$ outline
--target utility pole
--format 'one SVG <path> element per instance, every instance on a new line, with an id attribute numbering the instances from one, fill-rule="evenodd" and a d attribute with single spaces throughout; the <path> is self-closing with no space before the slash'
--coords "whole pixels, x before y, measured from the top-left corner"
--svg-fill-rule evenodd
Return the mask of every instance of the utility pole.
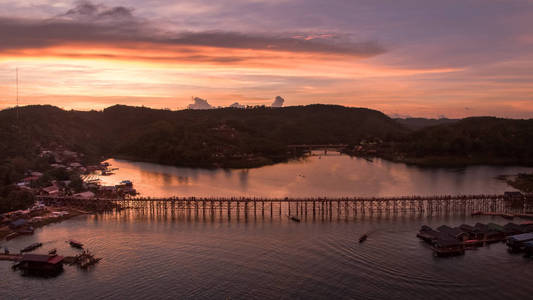
<path id="1" fill-rule="evenodd" d="M 18 125 L 19 117 L 19 81 L 18 70 L 18 66 L 16 69 L 16 111 L 17 123 Z"/>

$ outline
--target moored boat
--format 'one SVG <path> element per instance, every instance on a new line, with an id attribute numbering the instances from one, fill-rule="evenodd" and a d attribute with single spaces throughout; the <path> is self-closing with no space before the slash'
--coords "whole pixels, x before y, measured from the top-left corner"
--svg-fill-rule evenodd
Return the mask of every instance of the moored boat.
<path id="1" fill-rule="evenodd" d="M 435 256 L 441 256 L 439 257 L 449 256 L 464 255 L 465 251 L 463 243 L 455 239 L 449 238 L 438 238 L 434 243 L 432 248 Z"/>
<path id="2" fill-rule="evenodd" d="M 13 232 L 9 234 L 5 237 L 6 240 L 10 240 L 19 236 L 20 234 L 17 232 Z"/>
<path id="3" fill-rule="evenodd" d="M 20 251 L 21 253 L 26 252 L 30 252 L 42 246 L 42 243 L 34 243 L 24 248 Z"/>
<path id="4" fill-rule="evenodd" d="M 70 245 L 71 246 L 75 248 L 83 249 L 81 248 L 83 248 L 83 244 L 82 243 L 71 239 L 71 240 L 68 241 Z"/>
<path id="5" fill-rule="evenodd" d="M 533 233 L 526 233 L 522 234 L 515 235 L 508 237 L 506 243 L 509 248 L 510 251 L 514 252 L 518 252 L 523 251 L 525 247 L 527 242 L 533 241 Z"/>
<path id="6" fill-rule="evenodd" d="M 514 217 L 515 216 L 511 214 L 507 214 L 505 213 L 501 215 L 503 218 L 512 220 Z"/>
<path id="7" fill-rule="evenodd" d="M 463 241 L 463 245 L 466 247 L 470 248 L 468 249 L 476 248 L 484 245 L 482 240 L 478 240 L 474 239 L 472 240 L 467 240 Z"/>

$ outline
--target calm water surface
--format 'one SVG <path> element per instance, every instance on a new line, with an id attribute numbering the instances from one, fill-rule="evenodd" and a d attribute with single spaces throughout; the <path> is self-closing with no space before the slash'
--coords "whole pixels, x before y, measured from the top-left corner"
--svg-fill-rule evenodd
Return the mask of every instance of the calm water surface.
<path id="1" fill-rule="evenodd" d="M 491 217 L 449 216 L 424 216 L 413 214 L 367 214 L 326 220 L 309 218 L 299 223 L 290 222 L 286 216 L 253 214 L 228 217 L 225 212 L 198 216 L 190 211 L 174 211 L 127 210 L 120 212 L 79 217 L 38 229 L 34 235 L 0 243 L 15 251 L 37 241 L 45 243 L 36 253 L 44 253 L 55 247 L 61 255 L 72 255 L 76 253 L 65 241 L 71 238 L 82 240 L 92 252 L 104 259 L 90 271 L 82 271 L 66 265 L 63 274 L 53 278 L 24 277 L 10 270 L 11 262 L 0 262 L 0 299 L 92 299 L 96 298 L 179 299 L 231 298 L 238 299 L 261 298 L 341 299 L 346 298 L 369 299 L 530 299 L 533 292 L 533 260 L 509 254 L 502 243 L 467 252 L 464 256 L 444 259 L 434 258 L 428 246 L 414 236 L 422 224 L 433 226 L 481 222 L 507 223 L 504 219 Z M 187 195 L 227 196 L 242 195 L 265 196 L 379 195 L 499 193 L 509 188 L 493 177 L 528 170 L 523 168 L 476 167 L 460 170 L 439 169 L 435 170 L 414 168 L 379 160 L 372 162 L 340 156 L 271 166 L 247 171 L 202 170 L 168 167 L 151 164 L 111 160 L 114 167 L 120 168 L 114 176 L 102 177 L 109 183 L 129 178 L 144 195 L 162 196 Z M 356 240 L 365 232 L 371 233 L 368 241 L 360 245 Z"/>
<path id="2" fill-rule="evenodd" d="M 233 298 L 238 299 L 261 298 L 312 298 L 404 299 L 531 299 L 532 292 L 533 260 L 507 253 L 505 245 L 496 244 L 452 258 L 434 258 L 430 249 L 414 236 L 421 223 L 436 226 L 443 224 L 456 225 L 478 221 L 504 223 L 503 219 L 477 218 L 462 216 L 434 217 L 377 215 L 329 221 L 309 220 L 299 223 L 291 223 L 285 218 L 258 217 L 249 219 L 205 218 L 172 213 L 155 215 L 129 210 L 121 213 L 81 217 L 38 230 L 35 235 L 9 241 L 6 245 L 15 250 L 36 241 L 44 242 L 41 253 L 55 247 L 63 254 L 76 253 L 64 241 L 69 238 L 81 239 L 91 251 L 104 259 L 90 271 L 80 271 L 73 267 L 65 266 L 65 271 L 56 278 L 47 279 L 24 277 L 10 269 L 11 262 L 1 262 L 0 299 L 10 299 L 135 298 L 139 299 L 164 298 Z M 369 240 L 361 245 L 356 241 L 363 232 L 370 232 Z"/>
<path id="3" fill-rule="evenodd" d="M 505 182 L 495 179 L 498 175 L 532 171 L 533 168 L 480 166 L 458 169 L 438 169 L 422 168 L 376 159 L 372 163 L 360 158 L 351 158 L 347 156 L 329 156 L 320 158 L 315 156 L 302 161 L 294 161 L 287 163 L 246 170 L 225 170 L 221 169 L 211 170 L 173 167 L 155 164 L 111 159 L 107 161 L 113 166 L 119 168 L 113 176 L 100 176 L 103 185 L 113 185 L 127 179 L 133 181 L 134 186 L 141 195 L 157 197 L 174 196 L 247 196 L 280 197 L 290 196 L 294 197 L 345 196 L 386 196 L 413 195 L 501 193 L 506 190 L 512 190 Z"/>

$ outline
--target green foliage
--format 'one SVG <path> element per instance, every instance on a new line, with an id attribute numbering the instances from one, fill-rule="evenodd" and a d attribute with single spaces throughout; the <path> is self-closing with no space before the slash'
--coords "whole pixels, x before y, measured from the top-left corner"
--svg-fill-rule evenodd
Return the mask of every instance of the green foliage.
<path id="1" fill-rule="evenodd" d="M 77 174 L 72 174 L 70 177 L 70 182 L 69 187 L 73 189 L 76 193 L 82 192 L 83 190 L 83 181 L 79 175 Z"/>
<path id="2" fill-rule="evenodd" d="M 68 171 L 64 168 L 54 168 L 56 169 L 52 169 L 46 172 L 44 175 L 54 179 L 57 180 L 61 181 L 70 180 L 71 174 L 72 173 Z"/>
<path id="3" fill-rule="evenodd" d="M 533 120 L 515 120 L 486 117 L 476 117 L 464 119 L 454 123 L 424 128 L 405 137 L 397 145 L 397 150 L 411 157 L 445 157 L 466 158 L 474 162 L 528 164 L 533 163 Z"/>
<path id="4" fill-rule="evenodd" d="M 25 209 L 33 205 L 35 201 L 33 194 L 30 192 L 17 189 L 15 186 L 5 186 L 0 188 L 0 213 L 2 213 L 21 209 Z"/>
<path id="5" fill-rule="evenodd" d="M 512 120 L 493 118 L 469 118 L 462 120 L 444 120 L 430 121 L 422 119 L 404 120 L 405 126 L 377 111 L 361 108 L 350 108 L 333 105 L 315 105 L 274 108 L 260 106 L 247 109 L 228 108 L 208 110 L 190 110 L 174 111 L 117 105 L 98 112 L 65 111 L 52 106 L 29 106 L 20 108 L 18 121 L 14 109 L 0 111 L 0 140 L 9 142 L 0 143 L 0 181 L 4 184 L 12 183 L 23 175 L 21 170 L 28 166 L 36 170 L 46 170 L 49 163 L 46 158 L 36 159 L 41 147 L 50 147 L 62 145 L 69 149 L 83 153 L 89 161 L 111 156 L 183 166 L 206 167 L 220 166 L 229 167 L 256 166 L 262 164 L 283 161 L 299 154 L 288 151 L 288 144 L 343 144 L 354 145 L 365 139 L 380 138 L 391 153 L 399 153 L 405 157 L 418 159 L 449 158 L 459 158 L 464 161 L 476 161 L 512 163 L 533 163 L 533 120 Z M 49 174 L 51 178 L 65 178 L 64 174 Z M 406 126 L 423 129 L 409 131 Z"/>
<path id="6" fill-rule="evenodd" d="M 525 193 L 533 193 L 533 173 L 529 174 L 525 173 L 519 173 L 515 178 L 508 180 L 507 181 L 508 184 L 521 191 Z"/>
<path id="7" fill-rule="evenodd" d="M 246 166 L 248 161 L 250 165 L 283 161 L 295 154 L 287 151 L 288 144 L 319 144 L 342 143 L 354 144 L 365 138 L 374 137 L 384 138 L 405 133 L 405 129 L 380 112 L 361 108 L 349 108 L 331 105 L 315 105 L 280 108 L 257 107 L 248 109 L 229 108 L 197 111 L 193 110 L 173 111 L 116 105 L 99 112 L 66 111 L 50 106 L 29 106 L 20 108 L 20 119 L 16 121 L 14 109 L 0 111 L 0 135 L 9 140 L 0 151 L 0 158 L 19 156 L 26 158 L 37 157 L 40 146 L 47 147 L 62 145 L 71 150 L 82 152 L 92 159 L 104 156 L 120 156 L 133 159 L 176 165 L 208 167 L 216 166 Z M 48 163 L 43 158 L 42 165 Z"/>

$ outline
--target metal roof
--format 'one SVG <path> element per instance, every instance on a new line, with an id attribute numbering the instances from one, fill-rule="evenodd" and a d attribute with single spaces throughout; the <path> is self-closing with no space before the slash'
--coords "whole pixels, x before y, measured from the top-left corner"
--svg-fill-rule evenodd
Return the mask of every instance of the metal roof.
<path id="1" fill-rule="evenodd" d="M 64 258 L 63 256 L 59 256 L 57 255 L 53 256 L 41 254 L 24 254 L 22 257 L 21 261 L 32 262 L 39 262 L 43 263 L 56 264 L 62 262 Z"/>
<path id="2" fill-rule="evenodd" d="M 511 240 L 515 242 L 523 242 L 533 240 L 533 233 L 523 233 L 525 234 L 520 234 L 511 236 L 510 235 L 509 240 Z"/>
<path id="3" fill-rule="evenodd" d="M 533 248 L 533 241 L 527 241 L 529 242 L 525 242 L 524 245 L 529 248 Z"/>
<path id="4" fill-rule="evenodd" d="M 11 222 L 10 225 L 13 227 L 19 227 L 24 225 L 27 224 L 27 220 L 23 219 L 18 219 L 16 220 Z"/>
<path id="5" fill-rule="evenodd" d="M 34 254 L 24 254 L 22 258 L 22 261 L 39 262 L 48 262 L 49 258 L 49 256 L 48 255 Z"/>

